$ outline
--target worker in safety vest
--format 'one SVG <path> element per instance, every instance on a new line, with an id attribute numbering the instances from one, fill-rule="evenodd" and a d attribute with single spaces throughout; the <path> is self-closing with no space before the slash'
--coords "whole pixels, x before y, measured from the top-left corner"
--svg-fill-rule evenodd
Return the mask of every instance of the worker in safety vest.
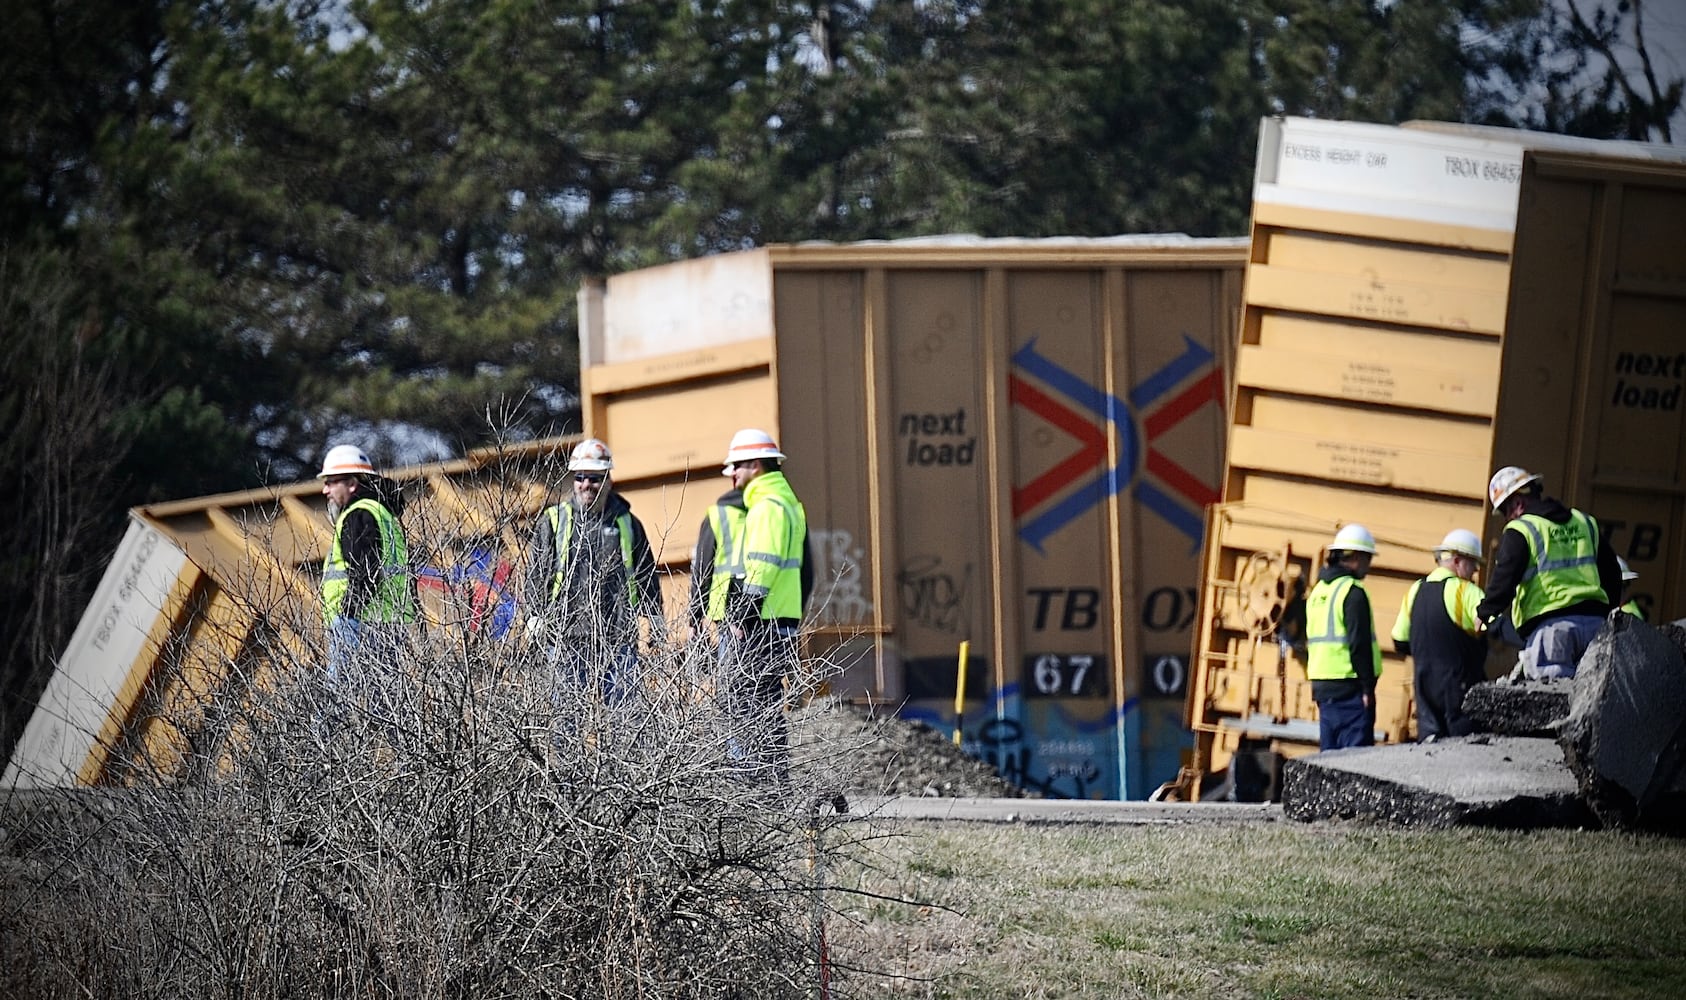
<path id="1" fill-rule="evenodd" d="M 1487 491 L 1494 511 L 1507 519 L 1478 612 L 1490 632 L 1500 617 L 1508 612 L 1523 646 L 1517 669 L 1530 680 L 1572 677 L 1581 658 L 1621 591 L 1621 570 L 1614 552 L 1595 518 L 1542 494 L 1541 477 L 1513 465 L 1496 471 Z"/>
<path id="2" fill-rule="evenodd" d="M 399 521 L 405 503 L 397 484 L 376 473 L 367 455 L 357 446 L 342 444 L 329 448 L 319 474 L 334 534 L 323 565 L 322 588 L 324 619 L 328 633 L 327 683 L 329 699 L 316 719 L 323 736 L 337 736 L 355 708 L 378 720 L 396 746 L 417 723 L 411 691 L 402 676 L 405 627 L 416 620 L 416 606 L 405 533 Z"/>
<path id="3" fill-rule="evenodd" d="M 1436 567 L 1428 576 L 1413 583 L 1404 598 L 1392 635 L 1397 652 L 1412 657 L 1418 740 L 1426 742 L 1440 737 L 1469 735 L 1475 727 L 1461 706 L 1468 689 L 1485 680 L 1487 645 L 1476 609 L 1485 594 L 1472 580 L 1481 563 L 1480 539 L 1468 529 L 1453 529 L 1433 551 Z"/>
<path id="4" fill-rule="evenodd" d="M 377 475 L 367 455 L 357 446 L 342 444 L 329 448 L 318 476 L 334 528 L 333 540 L 323 566 L 322 587 L 324 618 L 330 637 L 329 673 L 335 679 L 367 630 L 376 629 L 391 634 L 391 627 L 415 621 L 415 601 L 405 533 L 398 519 L 403 509 L 403 494 L 392 481 Z"/>
<path id="5" fill-rule="evenodd" d="M 1629 596 L 1630 584 L 1639 577 L 1638 573 L 1631 569 L 1625 558 L 1618 556 L 1618 564 L 1620 569 L 1622 582 L 1620 598 L 1623 602 L 1619 609 L 1644 621 L 1648 619 L 1638 602 Z"/>
<path id="6" fill-rule="evenodd" d="M 1361 580 L 1366 575 L 1377 549 L 1371 533 L 1361 525 L 1349 524 L 1339 530 L 1330 545 L 1324 568 L 1306 599 L 1307 674 L 1319 712 L 1321 750 L 1373 745 L 1376 714 L 1375 691 L 1382 667 L 1370 600 Z"/>
<path id="7" fill-rule="evenodd" d="M 544 509 L 533 528 L 528 554 L 525 583 L 528 641 L 549 651 L 565 678 L 583 683 L 594 677 L 610 697 L 628 694 L 636 661 L 639 616 L 659 623 L 663 605 L 652 550 L 644 527 L 625 498 L 613 490 L 611 452 L 604 442 L 594 438 L 581 441 L 572 451 L 568 465 L 573 485 L 568 499 Z"/>
<path id="8" fill-rule="evenodd" d="M 691 559 L 690 621 L 694 634 L 701 635 L 710 622 L 718 630 L 725 617 L 727 601 L 734 580 L 741 581 L 745 575 L 742 567 L 731 563 L 737 541 L 742 538 L 747 512 L 742 490 L 734 486 L 721 495 L 709 509 L 702 521 Z M 809 539 L 805 537 L 801 571 L 802 606 L 806 606 L 812 591 L 813 561 Z"/>
<path id="9" fill-rule="evenodd" d="M 737 542 L 741 538 L 747 513 L 742 491 L 734 486 L 721 495 L 708 510 L 700 526 L 697 541 L 691 554 L 689 616 L 693 635 L 702 635 L 707 623 L 713 623 L 717 629 L 725 617 L 726 600 L 732 581 L 743 577 L 742 569 L 728 565 Z"/>
<path id="10" fill-rule="evenodd" d="M 741 752 L 749 765 L 771 767 L 773 778 L 784 778 L 789 755 L 782 682 L 796 664 L 798 632 L 808 593 L 806 512 L 781 470 L 785 456 L 766 432 L 747 428 L 736 433 L 730 443 L 723 471 L 741 492 L 746 509 L 742 531 L 722 564 L 717 554 L 712 580 L 727 576 L 723 584 L 722 684 L 729 710 L 745 729 Z"/>

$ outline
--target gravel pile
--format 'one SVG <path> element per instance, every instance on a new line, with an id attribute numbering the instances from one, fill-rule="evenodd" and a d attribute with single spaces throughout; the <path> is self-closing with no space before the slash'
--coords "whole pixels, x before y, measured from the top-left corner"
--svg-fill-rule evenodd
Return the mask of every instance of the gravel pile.
<path id="1" fill-rule="evenodd" d="M 951 734 L 940 732 L 923 723 L 867 712 L 844 701 L 817 699 L 792 714 L 792 737 L 798 759 L 817 758 L 836 763 L 847 791 L 857 795 L 901 795 L 947 797 L 1024 797 L 1024 792 L 1001 777 L 992 765 L 970 756 L 953 743 Z"/>

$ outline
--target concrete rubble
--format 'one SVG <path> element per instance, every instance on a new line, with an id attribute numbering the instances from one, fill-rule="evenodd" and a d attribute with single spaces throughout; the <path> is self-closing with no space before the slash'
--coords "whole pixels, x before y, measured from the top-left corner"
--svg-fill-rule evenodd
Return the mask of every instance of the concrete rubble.
<path id="1" fill-rule="evenodd" d="M 1462 825 L 1504 827 L 1581 826 L 1592 819 L 1553 739 L 1479 735 L 1424 744 L 1391 745 L 1326 752 L 1291 761 L 1285 770 L 1284 813 L 1292 819 L 1366 818 L 1407 826 L 1446 827 Z"/>
<path id="2" fill-rule="evenodd" d="M 1655 628 L 1627 614 L 1613 615 L 1578 666 L 1568 715 L 1560 727 L 1559 738 L 1569 767 L 1590 807 L 1608 827 L 1647 824 L 1677 810 L 1678 776 L 1686 743 L 1686 630 L 1670 624 Z"/>
<path id="3" fill-rule="evenodd" d="M 1482 732 L 1463 738 L 1318 753 L 1288 761 L 1283 768 L 1283 814 L 1300 821 L 1361 818 L 1404 826 L 1529 828 L 1573 826 L 1628 826 L 1686 835 L 1686 630 L 1685 623 L 1655 627 L 1619 612 L 1606 623 L 1572 681 L 1510 683 L 1502 681 L 1477 686 L 1466 698 L 1465 707 Z"/>
<path id="4" fill-rule="evenodd" d="M 1478 685 L 1467 692 L 1463 705 L 1464 711 L 1475 724 L 1477 732 L 1514 736 L 1556 736 L 1558 726 L 1569 713 L 1573 679 L 1555 679 L 1550 681 L 1522 680 L 1514 682 L 1503 681 Z"/>

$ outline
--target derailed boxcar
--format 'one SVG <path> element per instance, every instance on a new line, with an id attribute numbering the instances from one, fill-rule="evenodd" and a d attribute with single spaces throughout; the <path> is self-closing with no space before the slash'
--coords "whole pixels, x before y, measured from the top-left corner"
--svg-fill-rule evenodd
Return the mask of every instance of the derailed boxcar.
<path id="1" fill-rule="evenodd" d="M 808 629 L 808 651 L 843 668 L 834 689 L 953 731 L 960 644 L 968 646 L 963 743 L 1021 785 L 1059 796 L 1141 798 L 1175 774 L 1190 741 L 1182 717 L 1205 505 L 1216 499 L 1245 240 L 1131 237 L 1095 240 L 920 240 L 865 244 L 776 246 L 617 275 L 581 294 L 582 378 L 589 431 L 615 448 L 618 482 L 660 543 L 659 561 L 683 570 L 705 509 L 728 485 L 719 471 L 727 440 L 741 426 L 770 430 L 790 457 L 785 470 L 808 510 L 819 580 Z"/>
<path id="2" fill-rule="evenodd" d="M 1360 522 L 1374 532 L 1380 550 L 1367 582 L 1384 651 L 1377 726 L 1380 741 L 1409 739 L 1414 730 L 1410 667 L 1387 640 L 1408 585 L 1432 568 L 1431 549 L 1452 527 L 1475 530 L 1490 551 L 1501 528 L 1487 510 L 1484 488 L 1495 467 L 1516 464 L 1546 474 L 1549 491 L 1604 518 L 1620 553 L 1643 562 L 1641 590 L 1661 613 L 1680 614 L 1681 428 L 1674 357 L 1686 346 L 1686 169 L 1680 149 L 1426 123 L 1397 127 L 1289 119 L 1264 122 L 1222 504 L 1211 509 L 1188 718 L 1198 750 L 1182 793 L 1195 795 L 1203 778 L 1257 752 L 1264 761 L 1317 749 L 1317 716 L 1300 652 L 1276 640 L 1297 591 L 1312 582 L 1325 547 L 1340 524 Z"/>

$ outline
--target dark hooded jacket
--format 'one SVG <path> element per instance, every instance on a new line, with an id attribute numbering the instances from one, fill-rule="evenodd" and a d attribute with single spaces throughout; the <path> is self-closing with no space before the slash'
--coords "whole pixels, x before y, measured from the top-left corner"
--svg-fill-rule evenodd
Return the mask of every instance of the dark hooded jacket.
<path id="1" fill-rule="evenodd" d="M 1527 541 L 1521 531 L 1502 530 L 1496 557 L 1488 576 L 1484 600 L 1478 605 L 1477 614 L 1482 623 L 1491 623 L 1500 616 L 1510 614 L 1516 592 L 1529 567 L 1531 559 Z M 1615 553 L 1600 524 L 1597 558 L 1599 582 L 1608 597 L 1621 594 L 1621 569 Z M 1554 619 L 1567 616 L 1603 616 L 1611 609 L 1611 601 L 1582 601 L 1541 615 L 1523 625 L 1520 637 L 1524 642 L 1541 625 Z M 1546 496 L 1525 497 L 1523 513 L 1539 515 L 1557 524 L 1569 523 L 1572 510 L 1554 498 Z"/>
<path id="2" fill-rule="evenodd" d="M 622 641 L 631 635 L 636 617 L 628 602 L 626 571 L 617 522 L 622 514 L 632 515 L 630 504 L 617 492 L 609 491 L 601 512 L 583 511 L 569 498 L 560 504 L 563 514 L 576 519 L 560 591 L 553 597 L 551 592 L 557 571 L 557 540 L 547 513 L 541 513 L 530 540 L 523 592 L 529 609 L 544 614 L 561 626 L 564 635 L 616 634 Z M 651 547 L 642 521 L 630 515 L 632 570 L 638 586 L 639 602 L 636 614 L 660 620 L 664 606 Z"/>
<path id="3" fill-rule="evenodd" d="M 347 565 L 347 590 L 341 608 L 341 616 L 361 621 L 364 609 L 374 594 L 382 571 L 382 544 L 378 523 L 374 515 L 365 510 L 352 510 L 346 517 L 340 530 L 342 551 Z M 385 507 L 397 521 L 402 516 L 406 499 L 398 483 L 377 474 L 358 476 L 358 487 L 351 500 L 371 499 Z"/>

